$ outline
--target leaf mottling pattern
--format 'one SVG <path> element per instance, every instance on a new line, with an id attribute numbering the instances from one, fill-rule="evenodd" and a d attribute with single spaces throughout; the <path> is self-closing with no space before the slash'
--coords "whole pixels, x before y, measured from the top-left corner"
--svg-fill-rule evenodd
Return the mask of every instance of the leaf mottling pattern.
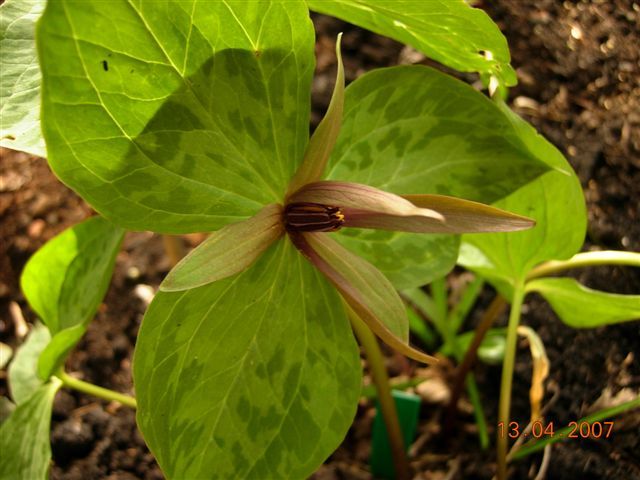
<path id="1" fill-rule="evenodd" d="M 345 111 L 342 130 L 330 161 L 329 179 L 363 183 L 396 194 L 437 193 L 490 203 L 510 194 L 551 168 L 561 168 L 548 163 L 547 152 L 527 143 L 527 136 L 504 110 L 469 86 L 430 68 L 419 66 L 405 66 L 382 69 L 365 74 L 347 87 L 345 97 Z M 454 265 L 458 254 L 459 236 L 375 232 L 345 229 L 335 234 L 339 241 L 371 262 L 388 275 L 396 287 L 402 289 L 418 286 L 448 272 Z M 415 259 L 409 267 L 406 258 Z"/>
<path id="2" fill-rule="evenodd" d="M 286 238 L 277 243 L 251 268 L 242 274 L 184 293 L 158 293 L 144 319 L 134 361 L 134 377 L 139 405 L 138 422 L 146 440 L 168 478 L 305 478 L 335 449 L 343 438 L 355 413 L 361 378 L 358 350 L 338 294 L 302 257 Z"/>
<path id="3" fill-rule="evenodd" d="M 262 205 L 280 201 L 288 182 L 304 152 L 308 138 L 309 98 L 313 66 L 313 28 L 304 2 L 208 2 L 195 0 L 182 2 L 148 2 L 129 0 L 90 3 L 65 0 L 49 3 L 39 27 L 39 48 L 43 78 L 43 131 L 47 141 L 50 164 L 63 181 L 75 189 L 101 213 L 124 227 L 175 233 L 212 230 L 256 213 Z"/>

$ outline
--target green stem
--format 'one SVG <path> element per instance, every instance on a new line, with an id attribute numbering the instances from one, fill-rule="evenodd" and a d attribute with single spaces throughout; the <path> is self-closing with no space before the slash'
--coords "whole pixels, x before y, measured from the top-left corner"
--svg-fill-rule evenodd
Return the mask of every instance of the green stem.
<path id="1" fill-rule="evenodd" d="M 448 329 L 447 322 L 448 305 L 447 286 L 445 277 L 434 279 L 430 285 L 432 297 L 438 310 L 439 323 L 443 324 L 446 329 Z"/>
<path id="2" fill-rule="evenodd" d="M 596 252 L 586 252 L 577 254 L 568 260 L 560 261 L 554 260 L 545 262 L 532 269 L 527 276 L 527 280 L 550 275 L 574 268 L 604 265 L 624 265 L 640 267 L 640 253 L 620 251 L 598 251 Z"/>
<path id="3" fill-rule="evenodd" d="M 470 401 L 473 407 L 473 414 L 478 430 L 478 436 L 481 449 L 486 450 L 489 445 L 489 438 L 485 415 L 476 381 L 472 373 L 469 373 L 466 377 L 466 386 Z"/>
<path id="4" fill-rule="evenodd" d="M 534 440 L 525 444 L 513 452 L 509 457 L 510 460 L 516 460 L 522 458 L 542 449 L 546 446 L 559 441 L 569 438 L 568 435 L 575 430 L 575 426 L 567 426 L 556 432 L 552 435 L 540 440 Z M 592 424 L 618 415 L 634 408 L 640 408 L 640 397 L 634 399 L 614 407 L 604 409 L 582 418 L 576 422 L 579 425 L 586 423 Z"/>
<path id="5" fill-rule="evenodd" d="M 496 319 L 504 310 L 506 306 L 506 302 L 502 296 L 497 295 L 484 313 L 475 331 L 473 339 L 455 373 L 455 377 L 452 386 L 452 392 L 447 414 L 447 424 L 452 426 L 454 417 L 457 410 L 457 405 L 463 389 L 464 383 L 476 360 L 478 350 L 486 334 L 493 325 Z"/>
<path id="6" fill-rule="evenodd" d="M 507 331 L 507 335 L 503 365 L 500 393 L 498 418 L 498 422 L 506 426 L 510 421 L 510 410 L 512 383 L 515 361 L 517 345 L 517 329 L 519 325 L 522 305 L 525 293 L 524 288 L 524 282 L 518 281 L 514 286 L 513 297 L 512 299 Z M 508 436 L 500 434 L 501 429 L 497 429 L 497 459 L 498 467 L 497 476 L 498 480 L 506 480 L 507 476 L 507 466 Z"/>
<path id="7" fill-rule="evenodd" d="M 164 234 L 166 235 L 162 235 L 163 246 L 167 257 L 169 261 L 172 268 L 186 255 L 186 248 L 184 244 L 183 239 L 179 236 Z"/>
<path id="8" fill-rule="evenodd" d="M 353 330 L 365 352 L 367 358 L 371 376 L 376 387 L 380 409 L 385 423 L 388 436 L 397 479 L 405 480 L 410 478 L 410 470 L 404 446 L 403 437 L 394 400 L 391 394 L 387 372 L 384 363 L 384 359 L 377 340 L 375 336 L 363 321 L 351 310 L 347 308 Z"/>
<path id="9" fill-rule="evenodd" d="M 74 378 L 69 375 L 65 372 L 61 370 L 55 375 L 66 387 L 97 397 L 110 401 L 115 401 L 132 408 L 136 409 L 136 401 L 134 397 L 126 395 Z"/>

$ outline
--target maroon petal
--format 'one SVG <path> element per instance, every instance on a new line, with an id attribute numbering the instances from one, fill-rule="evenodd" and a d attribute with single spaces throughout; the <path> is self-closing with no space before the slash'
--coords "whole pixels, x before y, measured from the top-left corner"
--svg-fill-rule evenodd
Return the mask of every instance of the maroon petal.
<path id="1" fill-rule="evenodd" d="M 536 223 L 531 219 L 490 206 L 475 202 L 442 195 L 410 195 L 400 196 L 361 184 L 330 181 L 321 181 L 306 185 L 290 198 L 290 202 L 319 204 L 338 208 L 343 217 L 342 226 L 420 233 L 448 233 L 452 234 L 486 232 L 502 232 L 520 230 L 533 227 Z"/>
<path id="2" fill-rule="evenodd" d="M 449 196 L 425 194 L 423 195 L 403 195 L 403 197 L 418 207 L 435 210 L 445 218 L 443 223 L 433 223 L 430 231 L 436 233 L 453 233 L 506 232 L 527 229 L 535 226 L 535 220 L 494 207 L 480 203 Z"/>
<path id="3" fill-rule="evenodd" d="M 403 303 L 395 289 L 382 273 L 369 263 L 345 249 L 326 234 L 290 232 L 290 238 L 303 255 L 321 271 L 339 291 L 346 302 L 374 333 L 392 348 L 409 357 L 424 363 L 432 364 L 438 362 L 436 358 L 419 351 L 408 345 L 408 321 Z"/>
<path id="4" fill-rule="evenodd" d="M 362 184 L 348 182 L 330 181 L 320 181 L 305 185 L 290 197 L 289 203 L 312 203 L 339 207 L 343 213 L 350 212 L 356 212 L 361 215 L 368 215 L 373 218 L 377 216 L 406 218 L 411 217 L 422 217 L 429 218 L 435 221 L 443 221 L 443 217 L 436 211 L 417 207 L 409 201 L 397 195 Z"/>
<path id="5" fill-rule="evenodd" d="M 266 206 L 254 216 L 244 221 L 228 225 L 213 233 L 201 244 L 180 261 L 169 273 L 160 286 L 161 291 L 180 291 L 198 287 L 239 273 L 247 268 L 274 242 L 284 234 L 284 227 L 282 221 L 282 207 L 276 203 Z"/>
<path id="6" fill-rule="evenodd" d="M 344 69 L 340 49 L 342 33 L 339 33 L 336 43 L 337 71 L 334 89 L 327 112 L 310 139 L 306 149 L 302 163 L 289 183 L 287 195 L 291 194 L 304 185 L 322 178 L 328 160 L 337 140 L 343 117 L 345 84 Z"/>

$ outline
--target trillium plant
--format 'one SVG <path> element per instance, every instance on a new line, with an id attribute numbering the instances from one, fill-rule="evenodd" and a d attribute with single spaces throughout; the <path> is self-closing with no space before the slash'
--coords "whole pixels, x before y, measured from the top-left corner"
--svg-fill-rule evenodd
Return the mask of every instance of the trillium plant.
<path id="1" fill-rule="evenodd" d="M 174 268 L 160 287 L 162 291 L 179 291 L 199 287 L 239 273 L 247 269 L 274 243 L 288 241 L 333 284 L 352 311 L 378 336 L 390 346 L 406 356 L 425 363 L 434 363 L 436 359 L 409 346 L 409 325 L 403 303 L 394 287 L 376 267 L 343 247 L 328 234 L 343 228 L 360 228 L 423 233 L 439 233 L 498 232 L 530 228 L 534 222 L 530 219 L 478 203 L 441 195 L 408 195 L 403 197 L 358 183 L 321 180 L 339 132 L 343 112 L 344 76 L 338 40 L 337 44 L 338 70 L 335 88 L 327 114 L 311 138 L 300 166 L 283 195 L 285 205 L 269 204 L 250 219 L 224 227 L 213 234 Z"/>
<path id="2" fill-rule="evenodd" d="M 13 413 L 0 425 L 0 478 L 44 478 L 51 458 L 48 432 L 54 395 L 62 385 L 136 408 L 139 429 L 167 478 L 304 478 L 312 474 L 345 438 L 361 395 L 362 373 L 358 336 L 377 387 L 399 478 L 409 474 L 376 336 L 394 350 L 424 365 L 439 362 L 423 325 L 410 324 L 403 297 L 423 308 L 442 338 L 441 355 L 451 352 L 462 363 L 457 376 L 465 380 L 492 317 L 465 343 L 458 331 L 464 316 L 456 306 L 449 317 L 444 277 L 458 263 L 478 276 L 471 299 L 487 281 L 512 308 L 506 331 L 491 332 L 504 343 L 500 420 L 507 423 L 521 307 L 526 293 L 537 292 L 549 301 L 562 320 L 578 329 L 637 319 L 640 297 L 593 291 L 568 278 L 547 278 L 571 267 L 608 263 L 639 265 L 638 255 L 621 252 L 578 252 L 584 241 L 586 218 L 581 186 L 562 154 L 510 110 L 502 100 L 516 81 L 505 39 L 487 15 L 463 2 L 367 1 L 141 1 L 7 0 L 2 7 L 2 145 L 46 157 L 55 174 L 100 213 L 51 240 L 28 261 L 22 276 L 22 292 L 44 325 L 35 326 L 10 363 L 9 376 Z M 137 339 L 133 363 L 135 398 L 83 382 L 64 370 L 65 359 L 82 336 L 104 297 L 126 228 L 176 235 L 203 231 L 210 235 L 167 274 L 146 312 Z M 400 66 L 367 72 L 346 86 L 339 37 L 336 42 L 337 78 L 327 113 L 310 138 L 308 133 L 315 44 L 309 9 L 337 17 L 406 43 L 452 69 L 477 73 L 492 98 L 450 76 L 425 66 Z M 498 476 L 506 478 L 508 444 L 498 436 Z M 481 442 L 488 443 L 481 405 L 475 404 Z M 519 452 L 533 452 L 545 446 L 534 441 Z M 608 417 L 632 407 L 631 403 L 601 414 Z M 540 417 L 539 400 L 532 404 L 532 419 Z M 476 383 L 467 381 L 472 398 Z M 420 287 L 431 284 L 431 295 Z"/>

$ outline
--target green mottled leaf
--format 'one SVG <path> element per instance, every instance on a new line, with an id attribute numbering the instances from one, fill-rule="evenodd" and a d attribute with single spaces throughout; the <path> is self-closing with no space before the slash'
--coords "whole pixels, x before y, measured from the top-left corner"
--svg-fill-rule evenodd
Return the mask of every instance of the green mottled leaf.
<path id="1" fill-rule="evenodd" d="M 44 324 L 37 323 L 32 329 L 24 343 L 19 348 L 9 368 L 9 385 L 12 398 L 16 404 L 21 404 L 30 397 L 32 393 L 40 387 L 43 383 L 37 373 L 38 360 L 41 353 L 48 344 L 51 338 L 50 332 Z"/>
<path id="2" fill-rule="evenodd" d="M 458 250 L 460 243 L 459 236 L 455 235 L 409 234 L 397 232 L 374 230 L 344 229 L 332 237 L 350 251 L 355 252 L 375 265 L 392 283 L 396 289 L 401 290 L 407 289 L 430 283 L 434 279 L 446 275 L 455 265 Z"/>
<path id="3" fill-rule="evenodd" d="M 591 328 L 628 321 L 640 320 L 640 295 L 622 295 L 593 290 L 582 285 L 573 278 L 542 278 L 528 282 L 526 287 L 527 291 L 540 293 L 551 305 L 562 321 L 573 328 Z"/>
<path id="4" fill-rule="evenodd" d="M 508 86 L 516 84 L 516 75 L 510 64 L 510 55 L 506 40 L 498 28 L 484 11 L 472 7 L 464 0 L 422 0 L 306 0 L 311 9 L 318 12 L 334 16 L 382 35 L 388 36 L 398 41 L 412 46 L 435 60 L 460 71 L 473 71 L 497 77 L 500 82 Z"/>
<path id="5" fill-rule="evenodd" d="M 45 0 L 7 0 L 0 7 L 0 69 L 1 73 L 0 78 L 0 146 L 23 151 L 42 157 L 46 157 L 46 151 L 40 128 L 40 71 L 37 58 L 35 38 L 35 24 L 44 10 Z"/>
<path id="6" fill-rule="evenodd" d="M 353 418 L 360 391 L 361 374 L 358 350 L 339 296 L 323 277 L 298 253 L 286 238 L 275 244 L 248 270 L 238 275 L 192 290 L 157 294 L 145 316 L 138 338 L 134 360 L 134 379 L 138 404 L 138 425 L 167 478 L 304 478 L 311 474 L 341 442 Z"/>
<path id="7" fill-rule="evenodd" d="M 507 195 L 549 169 L 546 159 L 526 142 L 508 114 L 496 104 L 468 85 L 433 69 L 421 66 L 404 66 L 377 70 L 367 73 L 348 86 L 345 95 L 345 116 L 337 144 L 332 155 L 328 179 L 362 183 L 396 194 L 420 194 L 431 193 L 449 195 L 485 203 L 490 203 Z"/>
<path id="8" fill-rule="evenodd" d="M 382 69 L 365 74 L 347 87 L 345 95 L 345 116 L 338 142 L 331 158 L 329 178 L 366 184 L 395 194 L 444 194 L 486 203 L 490 203 L 509 194 L 551 168 L 542 154 L 529 145 L 511 119 L 501 108 L 468 85 L 427 67 L 413 66 Z M 367 233 L 353 234 L 342 230 L 339 241 L 366 258 L 383 271 L 401 289 L 422 285 L 448 272 L 458 255 L 457 241 L 445 236 L 437 237 L 396 233 L 393 238 L 405 251 L 438 252 L 437 257 L 422 252 L 418 257 L 432 260 L 423 266 L 417 263 L 412 273 L 396 268 L 405 262 L 399 253 L 379 257 L 380 249 L 366 240 Z"/>
<path id="9" fill-rule="evenodd" d="M 459 261 L 462 265 L 475 271 L 493 283 L 509 299 L 511 295 L 511 287 L 516 280 L 522 280 L 535 265 L 547 260 L 569 258 L 579 250 L 583 244 L 586 228 L 586 208 L 579 180 L 561 153 L 514 113 L 504 106 L 503 110 L 509 117 L 530 149 L 549 163 L 554 169 L 510 195 L 494 203 L 497 207 L 532 218 L 537 222 L 535 227 L 527 231 L 484 235 L 466 235 L 462 237 L 469 246 L 462 249 Z"/>
<path id="10" fill-rule="evenodd" d="M 52 340 L 43 353 L 38 369 L 40 377 L 46 379 L 63 360 L 66 354 L 83 334 L 87 324 L 94 315 L 107 290 L 115 262 L 115 257 L 118 251 L 124 231 L 100 217 L 93 217 L 68 229 L 48 242 L 32 256 L 25 267 L 21 277 L 21 286 L 27 300 L 51 332 Z"/>
<path id="11" fill-rule="evenodd" d="M 47 478 L 51 456 L 50 439 L 50 429 L 51 413 L 54 396 L 61 384 L 56 378 L 38 388 L 28 399 L 18 406 L 0 426 L 0 478 L 8 480 L 20 480 L 24 479 L 35 480 Z"/>
<path id="12" fill-rule="evenodd" d="M 313 48 L 313 28 L 304 1 L 227 1 L 153 2 L 118 0 L 106 2 L 78 2 L 63 0 L 49 3 L 39 25 L 38 44 L 43 74 L 43 129 L 52 168 L 63 181 L 75 189 L 101 213 L 124 227 L 172 233 L 213 230 L 256 213 L 265 204 L 281 201 L 289 181 L 303 155 L 308 139 L 310 87 L 314 65 Z"/>

